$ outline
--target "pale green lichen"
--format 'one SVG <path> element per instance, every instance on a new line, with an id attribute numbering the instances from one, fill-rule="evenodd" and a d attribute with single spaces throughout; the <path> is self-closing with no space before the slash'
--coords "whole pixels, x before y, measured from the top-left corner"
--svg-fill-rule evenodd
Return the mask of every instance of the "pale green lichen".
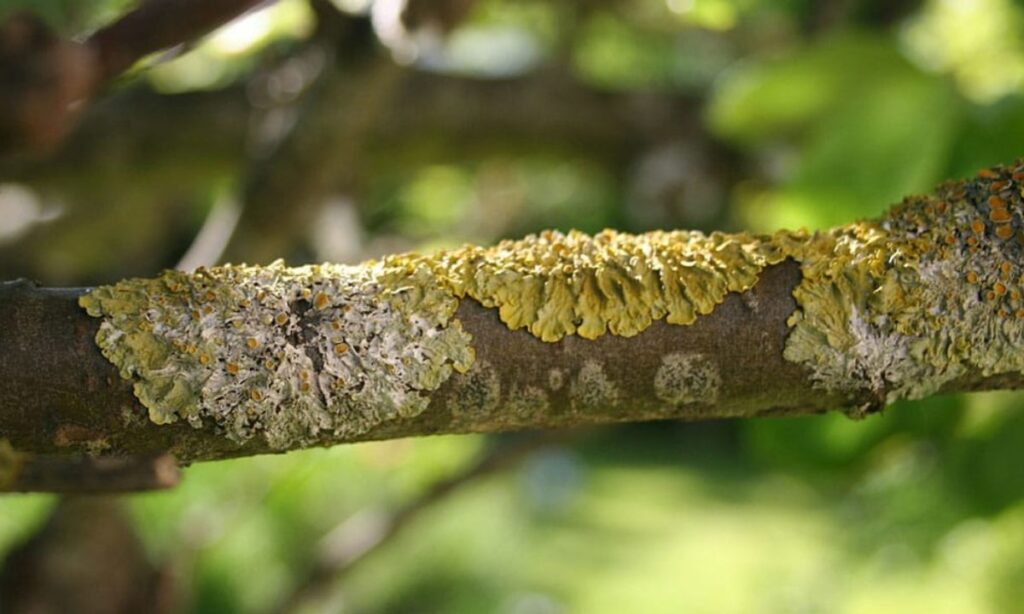
<path id="1" fill-rule="evenodd" d="M 475 417 L 492 415 L 498 407 L 501 400 L 502 391 L 501 380 L 497 371 L 487 360 L 477 360 L 466 374 L 455 382 L 450 399 L 450 408 L 453 418 L 456 422 L 473 422 Z"/>
<path id="2" fill-rule="evenodd" d="M 1019 349 L 1024 338 L 1024 223 L 1024 164 L 1019 162 L 1012 168 L 998 167 L 984 171 L 971 181 L 945 183 L 933 195 L 908 198 L 879 221 L 860 223 L 816 235 L 795 252 L 804 276 L 794 293 L 800 308 L 789 320 L 793 328 L 785 348 L 785 358 L 807 365 L 820 388 L 840 392 L 871 391 L 880 402 L 927 396 L 970 371 L 984 376 L 1024 371 L 1024 353 Z"/>
<path id="3" fill-rule="evenodd" d="M 512 387 L 507 396 L 508 397 L 504 404 L 504 408 L 517 424 L 524 425 L 530 425 L 535 418 L 546 415 L 550 412 L 550 402 L 547 392 L 538 386 L 516 386 Z"/>
<path id="4" fill-rule="evenodd" d="M 716 364 L 704 355 L 679 352 L 664 355 L 654 378 L 654 389 L 658 399 L 674 407 L 692 403 L 713 404 L 717 399 L 721 385 L 721 378 Z"/>
<path id="5" fill-rule="evenodd" d="M 622 394 L 618 386 L 610 379 L 601 363 L 593 360 L 586 360 L 583 364 L 570 384 L 569 396 L 572 409 L 578 412 L 590 412 L 614 409 L 622 399 Z"/>
<path id="6" fill-rule="evenodd" d="M 133 379 L 135 393 L 157 424 L 186 420 L 196 427 L 211 423 L 240 443 L 259 433 L 276 449 L 315 441 L 326 432 L 343 438 L 358 435 L 383 422 L 419 414 L 428 404 L 426 393 L 437 389 L 455 370 L 467 371 L 474 360 L 470 337 L 452 317 L 458 303 L 426 270 L 372 263 L 358 267 L 330 265 L 287 268 L 277 263 L 268 267 L 224 266 L 190 274 L 170 271 L 155 279 L 128 280 L 84 294 L 79 301 L 92 316 L 103 317 L 96 343 L 126 379 Z"/>

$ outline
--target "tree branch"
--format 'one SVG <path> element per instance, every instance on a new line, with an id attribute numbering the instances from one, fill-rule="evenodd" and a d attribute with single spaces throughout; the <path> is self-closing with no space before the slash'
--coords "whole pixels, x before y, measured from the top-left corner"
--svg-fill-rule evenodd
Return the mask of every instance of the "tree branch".
<path id="1" fill-rule="evenodd" d="M 401 255 L 355 267 L 230 267 L 135 280 L 91 291 L 39 288 L 23 281 L 0 285 L 0 434 L 21 453 L 64 455 L 79 453 L 144 457 L 168 453 L 189 462 L 348 442 L 441 433 L 491 432 L 661 419 L 695 420 L 818 413 L 841 406 L 857 417 L 879 410 L 888 402 L 946 392 L 1019 387 L 1024 381 L 1023 224 L 1024 163 L 984 171 L 971 181 L 944 184 L 932 195 L 909 198 L 884 217 L 813 234 L 785 232 L 764 236 L 670 232 L 635 236 L 550 233 L 485 249 L 471 246 L 430 256 Z"/>

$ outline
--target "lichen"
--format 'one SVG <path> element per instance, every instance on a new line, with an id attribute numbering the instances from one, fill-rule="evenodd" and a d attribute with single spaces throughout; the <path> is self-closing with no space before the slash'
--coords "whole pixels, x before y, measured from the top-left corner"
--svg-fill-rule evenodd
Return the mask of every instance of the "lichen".
<path id="1" fill-rule="evenodd" d="M 550 410 L 550 402 L 547 392 L 538 386 L 520 386 L 516 385 L 510 390 L 504 406 L 505 411 L 520 425 L 529 425 L 536 418 L 548 414 Z"/>
<path id="2" fill-rule="evenodd" d="M 713 404 L 717 399 L 721 385 L 721 378 L 716 364 L 706 356 L 699 354 L 680 352 L 664 355 L 654 378 L 654 389 L 658 399 L 674 407 L 692 403 Z"/>
<path id="3" fill-rule="evenodd" d="M 791 332 L 785 348 L 785 358 L 808 365 L 818 387 L 839 392 L 870 391 L 881 401 L 920 397 L 939 391 L 945 384 L 971 371 L 985 376 L 1024 371 L 1024 353 L 1018 349 L 1024 338 L 1024 222 L 1024 163 L 985 170 L 971 180 L 942 184 L 933 195 L 909 197 L 878 221 L 864 222 L 817 234 L 794 251 L 804 277 L 794 293 L 800 309 L 790 317 Z"/>
<path id="4" fill-rule="evenodd" d="M 466 374 L 455 382 L 451 395 L 450 410 L 456 422 L 473 422 L 472 416 L 485 416 L 493 414 L 498 407 L 501 399 L 502 390 L 501 381 L 497 370 L 487 360 L 477 360 Z"/>
<path id="5" fill-rule="evenodd" d="M 658 231 L 635 235 L 606 230 L 592 237 L 575 230 L 565 234 L 551 230 L 516 241 L 504 241 L 490 248 L 468 246 L 427 257 L 412 255 L 396 257 L 397 261 L 428 266 L 457 297 L 471 297 L 487 307 L 496 307 L 501 320 L 512 330 L 523 328 L 544 341 L 553 342 L 573 333 L 589 340 L 607 333 L 629 337 L 646 329 L 652 322 L 663 318 L 670 324 L 691 325 L 699 316 L 710 313 L 731 292 L 742 292 L 753 286 L 763 268 L 786 257 L 784 252 L 767 237 L 746 234 L 704 233 L 693 231 Z"/>
<path id="6" fill-rule="evenodd" d="M 437 389 L 454 371 L 467 371 L 474 360 L 470 337 L 452 317 L 458 303 L 426 270 L 376 263 L 355 267 L 328 265 L 289 268 L 277 263 L 267 267 L 227 266 L 187 273 L 168 271 L 158 278 L 128 280 L 84 294 L 79 302 L 91 315 L 104 318 L 95 339 L 105 356 L 118 367 L 123 377 L 134 381 L 134 392 L 158 425 L 184 419 L 196 427 L 211 423 L 240 443 L 260 433 L 272 447 L 281 449 L 316 441 L 324 432 L 347 438 L 364 432 L 385 421 L 414 416 L 426 409 L 429 392 Z"/>
<path id="7" fill-rule="evenodd" d="M 608 377 L 602 364 L 594 360 L 586 360 L 580 368 L 576 376 L 570 384 L 570 402 L 573 410 L 579 412 L 589 412 L 613 409 L 619 404 L 622 395 L 618 386 Z"/>

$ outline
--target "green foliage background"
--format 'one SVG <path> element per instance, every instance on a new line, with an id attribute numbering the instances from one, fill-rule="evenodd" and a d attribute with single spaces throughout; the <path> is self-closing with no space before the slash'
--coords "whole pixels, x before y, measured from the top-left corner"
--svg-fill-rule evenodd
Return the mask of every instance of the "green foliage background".
<path id="1" fill-rule="evenodd" d="M 414 526 L 347 576 L 330 608 L 361 612 L 1000 612 L 1019 611 L 1024 598 L 1024 421 L 1019 394 L 990 393 L 903 403 L 860 423 L 838 416 L 698 424 L 635 425 L 596 432 L 532 457 L 518 469 L 469 486 L 415 520 Z M 916 2 L 894 22 L 875 19 L 886 3 L 856 2 L 838 26 L 814 26 L 815 3 L 798 0 L 642 0 L 603 3 L 576 23 L 570 3 L 487 0 L 451 39 L 451 51 L 467 74 L 499 74 L 567 58 L 575 75 L 591 87 L 612 92 L 703 95 L 706 131 L 738 152 L 741 178 L 717 204 L 689 203 L 684 192 L 666 212 L 645 210 L 608 168 L 556 152 L 465 160 L 455 155 L 393 170 L 382 167 L 360 209 L 358 232 L 369 245 L 428 247 L 514 236 L 547 227 L 642 230 L 655 225 L 740 228 L 823 227 L 877 214 L 900 197 L 1024 154 L 1024 7 L 1006 0 Z M 483 449 L 485 438 L 467 436 L 375 443 L 195 466 L 175 491 L 131 497 L 129 502 L 153 557 L 179 564 L 195 590 L 192 606 L 197 612 L 262 612 L 288 592 L 308 563 L 318 538 L 344 518 L 368 508 L 397 506 L 470 463 Z M 309 14 L 303 2 L 281 1 L 272 24 L 239 49 L 212 41 L 142 76 L 162 92 L 223 87 L 247 72 L 265 45 L 287 45 L 308 33 Z M 2 1 L 0 14 L 28 6 L 68 34 L 79 35 L 122 11 L 125 1 Z M 124 274 L 117 250 L 92 228 L 65 239 L 81 258 L 63 276 L 91 282 Z M 54 499 L 42 495 L 0 498 L 0 550 L 23 539 L 41 522 Z M 230 175 L 197 187 L 189 219 L 195 228 Z M 131 214 L 142 238 L 159 232 L 160 218 L 139 210 Z M 486 54 L 502 40 L 515 52 Z M 524 58 L 525 67 L 504 65 L 508 57 Z M 493 198 L 495 184 L 507 198 Z"/>

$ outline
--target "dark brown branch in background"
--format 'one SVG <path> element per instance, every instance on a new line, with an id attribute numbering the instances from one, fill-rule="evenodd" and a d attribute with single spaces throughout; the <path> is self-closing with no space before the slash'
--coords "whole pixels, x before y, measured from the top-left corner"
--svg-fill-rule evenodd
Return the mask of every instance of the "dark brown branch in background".
<path id="1" fill-rule="evenodd" d="M 86 43 L 97 53 L 99 67 L 98 78 L 100 82 L 110 80 L 126 70 L 147 55 L 199 38 L 247 11 L 261 4 L 266 4 L 268 0 L 145 0 L 139 7 L 112 24 L 96 32 Z"/>
<path id="2" fill-rule="evenodd" d="M 0 118 L 0 157 L 29 151 L 36 154 L 48 151 L 58 144 L 74 124 L 89 99 L 106 84 L 148 54 L 194 40 L 259 4 L 264 0 L 147 0 L 134 10 L 82 43 L 65 40 L 55 34 L 38 18 L 28 14 L 17 15 L 0 25 Z"/>

